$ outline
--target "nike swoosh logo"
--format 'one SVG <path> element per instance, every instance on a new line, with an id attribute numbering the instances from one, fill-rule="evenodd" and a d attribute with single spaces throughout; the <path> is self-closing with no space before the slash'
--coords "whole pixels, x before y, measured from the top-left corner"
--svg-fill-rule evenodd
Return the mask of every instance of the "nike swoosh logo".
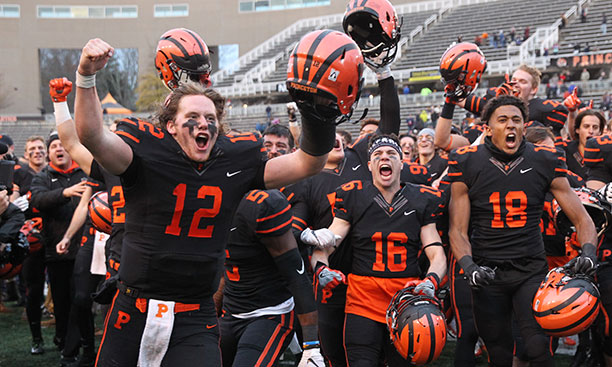
<path id="1" fill-rule="evenodd" d="M 431 174 L 431 177 L 434 177 L 439 173 L 435 172 Z"/>
<path id="2" fill-rule="evenodd" d="M 407 216 L 415 212 L 415 210 L 412 210 L 408 212 L 404 212 L 404 215 Z"/>
<path id="3" fill-rule="evenodd" d="M 229 230 L 232 231 L 233 231 L 237 229 L 237 227 L 234 227 Z"/>
<path id="4" fill-rule="evenodd" d="M 355 171 L 360 168 L 361 164 L 358 165 L 354 167 L 352 167 L 352 170 Z"/>
<path id="5" fill-rule="evenodd" d="M 297 270 L 296 268 L 296 272 L 301 275 L 304 274 L 305 269 L 303 259 L 302 261 L 302 265 L 301 270 Z"/>
<path id="6" fill-rule="evenodd" d="M 226 174 L 227 177 L 231 177 L 237 174 L 241 173 L 241 170 L 237 171 L 232 173 L 228 172 Z"/>
<path id="7" fill-rule="evenodd" d="M 208 329 L 211 329 L 217 326 L 217 324 L 212 324 L 214 325 L 206 325 L 207 330 Z"/>
<path id="8" fill-rule="evenodd" d="M 57 178 L 53 178 L 52 177 L 51 182 L 56 182 L 58 179 Z"/>
<path id="9" fill-rule="evenodd" d="M 525 172 L 528 172 L 533 169 L 532 167 L 524 170 L 522 168 L 520 171 L 521 174 L 527 173 Z"/>

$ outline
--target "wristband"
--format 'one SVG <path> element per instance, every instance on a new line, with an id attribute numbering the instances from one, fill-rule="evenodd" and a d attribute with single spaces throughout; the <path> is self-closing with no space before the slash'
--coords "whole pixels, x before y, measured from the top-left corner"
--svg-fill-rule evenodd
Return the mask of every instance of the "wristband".
<path id="1" fill-rule="evenodd" d="M 57 126 L 66 121 L 72 119 L 68 106 L 67 102 L 55 102 L 53 103 L 54 109 L 54 113 L 55 117 L 56 125 Z"/>
<path id="2" fill-rule="evenodd" d="M 317 348 L 321 347 L 320 346 L 320 342 L 318 341 L 307 341 L 309 342 L 304 342 L 303 345 L 302 349 L 305 350 Z"/>
<path id="3" fill-rule="evenodd" d="M 455 104 L 445 102 L 441 112 L 440 117 L 443 118 L 450 120 L 454 119 L 453 118 L 454 111 L 455 107 Z"/>
<path id="4" fill-rule="evenodd" d="M 76 75 L 76 79 L 75 83 L 77 87 L 84 88 L 90 88 L 95 87 L 95 74 L 89 75 L 84 75 L 80 74 L 77 70 Z"/>
<path id="5" fill-rule="evenodd" d="M 438 289 L 440 282 L 440 278 L 436 273 L 432 272 L 431 272 L 426 275 L 425 279 L 429 279 L 433 284 L 436 290 Z"/>

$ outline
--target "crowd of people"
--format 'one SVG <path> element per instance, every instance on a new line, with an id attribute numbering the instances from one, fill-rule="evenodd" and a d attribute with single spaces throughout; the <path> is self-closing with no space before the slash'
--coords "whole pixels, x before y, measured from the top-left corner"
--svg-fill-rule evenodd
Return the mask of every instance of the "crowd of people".
<path id="1" fill-rule="evenodd" d="M 298 355 L 298 367 L 428 365 L 441 354 L 451 319 L 456 327 L 455 366 L 474 366 L 477 341 L 483 341 L 491 366 L 552 366 L 558 339 L 533 316 L 534 296 L 552 270 L 599 287 L 596 324 L 580 322 L 580 344 L 574 360 L 577 366 L 589 356 L 595 365 L 612 366 L 612 336 L 608 316 L 612 311 L 612 245 L 608 221 L 612 221 L 612 167 L 610 125 L 600 110 L 580 100 L 576 88 L 562 99 L 539 99 L 541 71 L 522 64 L 500 86 L 489 88 L 483 97 L 473 94 L 486 68 L 486 58 L 475 43 L 455 43 L 441 56 L 440 71 L 445 88 L 444 100 L 425 113 L 432 124 L 401 134 L 399 91 L 390 69 L 398 45 L 401 22 L 388 0 L 365 0 L 363 4 L 349 3 L 343 21 L 344 32 L 319 30 L 304 34 L 289 57 L 287 87 L 293 103 L 287 105 L 288 126 L 272 123 L 260 132 L 229 130 L 223 123 L 226 99 L 211 87 L 209 50 L 199 34 L 184 28 L 173 29 L 160 36 L 154 64 L 169 92 L 152 121 L 128 117 L 105 127 L 94 77 L 113 56 L 114 47 L 100 38 L 92 39 L 83 47 L 74 84 L 63 75 L 49 82 L 57 129 L 47 137 L 33 136 L 27 140 L 23 160 L 17 160 L 7 145 L 0 145 L 11 174 L 10 187 L 0 187 L 0 231 L 2 276 L 13 277 L 20 266 L 33 355 L 45 353 L 40 321 L 44 287 L 47 278 L 54 303 L 55 343 L 63 366 L 271 366 L 288 350 Z M 362 72 L 367 66 L 376 74 L 380 96 L 380 118 L 361 118 L 361 131 L 355 139 L 335 125 L 351 119 L 362 88 Z M 100 345 L 95 345 L 92 302 L 104 304 L 105 327 Z M 453 126 L 453 117 L 462 108 L 475 119 L 461 128 Z M 76 95 L 73 119 L 65 98 L 74 90 Z M 561 212 L 566 219 L 568 232 L 556 225 Z M 0 163 L 0 185 L 7 171 Z M 607 220 L 593 216 L 593 208 Z M 554 325 L 563 330 L 565 319 Z"/>

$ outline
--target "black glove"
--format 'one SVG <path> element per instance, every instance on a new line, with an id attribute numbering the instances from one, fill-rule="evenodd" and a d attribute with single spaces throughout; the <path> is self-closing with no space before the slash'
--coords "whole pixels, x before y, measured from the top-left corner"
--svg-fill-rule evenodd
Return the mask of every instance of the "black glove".
<path id="1" fill-rule="evenodd" d="M 474 263 L 472 257 L 467 255 L 458 261 L 468 279 L 471 287 L 476 289 L 489 284 L 495 277 L 495 271 L 487 266 L 480 266 Z"/>
<path id="2" fill-rule="evenodd" d="M 586 243 L 582 245 L 582 251 L 580 255 L 574 258 L 567 263 L 564 267 L 578 274 L 584 274 L 588 276 L 594 276 L 597 268 L 598 262 L 596 255 L 596 247 L 590 243 Z"/>

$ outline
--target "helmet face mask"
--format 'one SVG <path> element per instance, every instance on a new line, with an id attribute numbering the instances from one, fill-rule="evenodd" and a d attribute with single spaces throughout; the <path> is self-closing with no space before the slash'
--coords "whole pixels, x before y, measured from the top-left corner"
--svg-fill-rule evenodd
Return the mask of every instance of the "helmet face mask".
<path id="1" fill-rule="evenodd" d="M 354 41 L 344 34 L 336 31 L 324 30 L 311 32 L 304 36 L 296 46 L 289 59 L 288 66 L 287 88 L 292 98 L 298 106 L 302 114 L 321 121 L 337 124 L 349 119 L 359 99 L 363 81 L 363 57 Z"/>
<path id="2" fill-rule="evenodd" d="M 347 7 L 343 20 L 343 30 L 357 43 L 367 62 L 371 64 L 375 67 L 381 67 L 390 64 L 396 56 L 398 43 L 401 37 L 401 28 L 402 20 L 398 18 L 394 8 L 388 0 L 367 0 L 358 2 L 350 1 Z"/>
<path id="3" fill-rule="evenodd" d="M 573 189 L 576 194 L 582 203 L 587 212 L 594 222 L 599 237 L 607 228 L 612 221 L 612 206 L 599 192 L 583 187 Z M 556 208 L 555 213 L 555 224 L 560 233 L 566 236 L 569 236 L 576 231 L 575 227 L 566 215 L 560 206 L 553 200 L 553 208 Z"/>
<path id="4" fill-rule="evenodd" d="M 209 75 L 212 69 L 210 62 L 208 47 L 200 37 L 195 32 L 182 28 L 177 28 L 166 32 L 161 37 L 158 43 L 156 51 L 155 65 L 160 77 L 166 86 L 171 90 L 175 89 L 182 83 L 189 81 L 197 82 L 207 87 L 211 85 Z"/>

